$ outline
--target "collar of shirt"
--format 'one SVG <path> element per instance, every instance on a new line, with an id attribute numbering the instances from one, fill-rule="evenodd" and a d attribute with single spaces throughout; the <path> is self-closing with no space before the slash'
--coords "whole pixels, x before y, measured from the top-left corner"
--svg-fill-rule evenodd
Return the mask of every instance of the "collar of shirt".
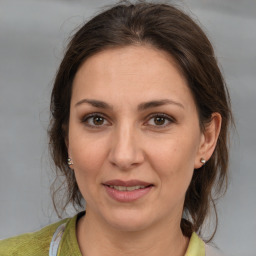
<path id="1" fill-rule="evenodd" d="M 188 248 L 186 253 L 185 256 L 205 256 L 205 245 L 204 243 L 198 235 L 194 232 L 191 237 L 190 240 Z"/>
<path id="2" fill-rule="evenodd" d="M 85 213 L 86 212 L 82 212 L 70 219 L 69 220 L 66 224 L 65 230 L 64 230 L 57 255 L 67 255 L 72 252 L 72 255 L 81 256 L 81 254 L 77 240 L 76 235 L 76 225 L 77 219 L 84 215 Z M 205 256 L 205 244 L 199 236 L 194 232 L 191 237 L 189 243 L 185 256 Z M 60 254 L 64 252 L 68 253 L 66 254 Z"/>

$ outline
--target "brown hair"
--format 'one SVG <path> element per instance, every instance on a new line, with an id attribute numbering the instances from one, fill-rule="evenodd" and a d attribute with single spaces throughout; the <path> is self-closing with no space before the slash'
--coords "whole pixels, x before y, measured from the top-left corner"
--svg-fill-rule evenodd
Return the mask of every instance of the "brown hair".
<path id="1" fill-rule="evenodd" d="M 222 115 L 222 124 L 220 133 L 214 153 L 207 163 L 201 168 L 194 172 L 191 183 L 186 193 L 184 208 L 184 217 L 181 221 L 181 227 L 184 235 L 190 236 L 193 231 L 200 233 L 202 225 L 209 213 L 210 206 L 213 205 L 217 219 L 214 200 L 216 195 L 227 185 L 228 149 L 228 129 L 232 116 L 229 95 L 221 73 L 217 64 L 212 46 L 205 34 L 197 24 L 186 14 L 174 6 L 167 4 L 139 2 L 133 4 L 124 0 L 99 14 L 81 27 L 75 34 L 69 44 L 56 76 L 51 98 L 51 121 L 49 129 L 50 149 L 57 171 L 57 178 L 59 173 L 64 176 L 65 188 L 67 195 L 63 210 L 69 202 L 76 206 L 81 206 L 82 197 L 73 173 L 67 166 L 68 155 L 65 140 L 67 134 L 72 84 L 75 74 L 83 62 L 89 57 L 109 47 L 116 47 L 132 45 L 150 45 L 158 49 L 163 50 L 174 58 L 186 79 L 193 95 L 197 106 L 201 128 L 202 130 L 211 118 L 212 113 L 217 112 Z M 215 227 L 212 238 L 216 231 L 217 221 Z"/>

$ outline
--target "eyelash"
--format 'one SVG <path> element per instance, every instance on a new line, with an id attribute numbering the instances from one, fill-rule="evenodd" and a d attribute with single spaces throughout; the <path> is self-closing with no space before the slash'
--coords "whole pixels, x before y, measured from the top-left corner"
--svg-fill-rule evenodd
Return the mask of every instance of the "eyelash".
<path id="1" fill-rule="evenodd" d="M 168 121 L 168 124 L 162 125 L 150 125 L 148 126 L 153 126 L 157 129 L 165 128 L 166 127 L 173 123 L 177 122 L 176 121 L 174 118 L 169 116 L 169 115 L 162 113 L 153 113 L 155 114 L 151 114 L 147 119 L 149 121 L 147 121 L 148 123 L 151 119 L 161 117 L 159 118 L 164 118 L 165 121 Z"/>
<path id="2" fill-rule="evenodd" d="M 164 128 L 168 126 L 172 123 L 174 123 L 177 121 L 174 118 L 169 116 L 169 115 L 162 113 L 153 113 L 155 114 L 151 114 L 147 119 L 149 120 L 147 122 L 153 118 L 159 118 L 157 117 L 163 118 L 169 122 L 169 124 L 161 125 L 146 125 L 149 126 L 153 126 L 157 129 L 159 129 Z M 90 125 L 88 122 L 89 119 L 92 118 L 99 117 L 105 119 L 102 121 L 106 120 L 105 116 L 100 113 L 93 113 L 88 115 L 87 115 L 83 118 L 81 122 L 85 124 L 89 127 L 95 129 L 100 129 L 100 128 L 105 125 Z"/>

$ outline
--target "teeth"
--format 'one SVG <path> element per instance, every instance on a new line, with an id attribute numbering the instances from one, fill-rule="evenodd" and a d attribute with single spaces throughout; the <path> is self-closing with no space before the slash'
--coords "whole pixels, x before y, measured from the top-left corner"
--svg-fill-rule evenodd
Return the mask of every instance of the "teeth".
<path id="1" fill-rule="evenodd" d="M 133 191 L 133 190 L 145 188 L 147 186 L 133 186 L 129 187 L 123 186 L 114 186 L 110 185 L 109 187 L 113 188 L 120 191 Z"/>

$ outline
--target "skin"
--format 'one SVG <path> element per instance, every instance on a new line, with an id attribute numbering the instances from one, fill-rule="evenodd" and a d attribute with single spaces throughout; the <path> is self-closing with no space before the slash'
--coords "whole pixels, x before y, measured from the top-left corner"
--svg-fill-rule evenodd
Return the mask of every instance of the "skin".
<path id="1" fill-rule="evenodd" d="M 221 116 L 217 113 L 212 114 L 212 121 L 202 133 L 200 129 L 198 115 L 195 102 L 185 79 L 180 73 L 174 60 L 166 53 L 148 46 L 128 46 L 120 48 L 108 49 L 94 55 L 85 61 L 78 71 L 74 79 L 71 99 L 69 129 L 67 141 L 68 152 L 73 162 L 72 168 L 81 192 L 87 203 L 86 208 L 86 216 L 80 219 L 77 226 L 77 235 L 80 248 L 83 255 L 161 255 L 184 255 L 190 240 L 182 235 L 180 224 L 186 191 L 190 183 L 194 170 L 202 166 L 200 158 L 209 159 L 215 147 L 221 124 Z M 126 180 L 140 180 L 153 184 L 152 190 L 144 196 L 132 202 L 119 202 L 109 197 L 102 183 L 112 179 Z M 167 99 L 172 103 L 152 107 L 138 111 L 137 106 L 143 102 Z M 89 99 L 102 101 L 112 106 L 112 110 L 93 106 L 85 101 Z M 158 113 L 167 115 L 159 121 L 155 118 Z M 99 113 L 101 118 L 87 117 L 93 113 Z"/>

